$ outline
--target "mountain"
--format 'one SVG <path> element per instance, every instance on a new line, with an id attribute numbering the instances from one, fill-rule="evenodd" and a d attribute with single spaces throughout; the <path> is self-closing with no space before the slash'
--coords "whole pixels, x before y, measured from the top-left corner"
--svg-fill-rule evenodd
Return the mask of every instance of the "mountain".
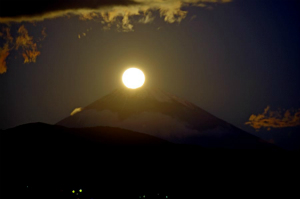
<path id="1" fill-rule="evenodd" d="M 184 144 L 192 144 L 212 148 L 253 149 L 274 147 L 265 141 L 238 128 L 216 117 L 202 109 L 192 103 L 187 101 L 172 94 L 159 89 L 147 88 L 131 89 L 121 88 L 83 108 L 77 109 L 69 116 L 56 124 L 58 125 L 77 128 L 82 127 L 109 126 L 117 127 L 147 134 L 175 143 Z"/>

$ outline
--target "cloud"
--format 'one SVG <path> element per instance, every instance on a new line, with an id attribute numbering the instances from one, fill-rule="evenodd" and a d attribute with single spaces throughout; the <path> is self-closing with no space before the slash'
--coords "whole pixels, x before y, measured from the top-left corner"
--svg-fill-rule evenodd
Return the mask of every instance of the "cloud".
<path id="1" fill-rule="evenodd" d="M 81 39 L 82 37 L 86 37 L 88 33 L 89 32 L 93 29 L 91 28 L 89 28 L 85 30 L 87 31 L 80 34 L 78 34 L 78 39 Z"/>
<path id="2" fill-rule="evenodd" d="M 153 14 L 150 12 L 145 12 L 142 18 L 140 18 L 138 22 L 141 23 L 145 24 L 150 23 L 154 20 L 155 17 L 151 15 Z"/>
<path id="3" fill-rule="evenodd" d="M 95 20 L 101 22 L 105 30 L 110 30 L 114 25 L 118 31 L 129 32 L 134 30 L 134 22 L 146 24 L 151 22 L 155 19 L 154 14 L 159 13 L 160 17 L 167 23 L 179 23 L 186 18 L 188 11 L 183 9 L 190 6 L 205 7 L 210 7 L 215 4 L 231 2 L 233 0 L 45 0 L 41 1 L 35 0 L 1 0 L 0 13 L 0 23 L 4 23 L 37 22 L 49 19 L 68 16 L 77 16 L 81 20 Z M 5 40 L 4 45 L 1 49 L 0 64 L 0 74 L 7 72 L 7 65 L 6 61 L 12 49 L 15 48 L 15 50 L 22 49 L 22 55 L 24 59 L 24 63 L 36 62 L 36 58 L 42 53 L 37 48 L 37 43 L 45 39 L 47 35 L 44 28 L 42 32 L 42 38 L 38 38 L 35 43 L 33 37 L 29 36 L 23 24 L 18 31 L 19 36 L 15 39 L 10 35 L 9 28 L 4 31 L 0 32 L 0 37 Z M 87 35 L 86 33 L 78 34 L 79 39 Z"/>
<path id="4" fill-rule="evenodd" d="M 6 43 L 3 48 L 0 48 L 0 74 L 2 74 L 6 72 L 7 71 L 6 58 L 7 58 L 9 54 L 8 43 Z"/>
<path id="5" fill-rule="evenodd" d="M 1 33 L 0 37 L 2 37 L 6 42 L 11 43 L 13 42 L 13 38 L 10 33 L 10 28 L 6 27 L 5 29 L 4 27 Z"/>
<path id="6" fill-rule="evenodd" d="M 154 19 L 153 13 L 158 11 L 161 18 L 163 18 L 165 22 L 170 23 L 180 23 L 187 15 L 187 11 L 182 10 L 182 8 L 190 6 L 199 6 L 200 3 L 204 6 L 208 4 L 224 3 L 231 2 L 231 0 L 135 0 L 139 4 L 124 6 L 115 6 L 108 8 L 104 9 L 100 9 L 89 14 L 86 13 L 82 14 L 80 18 L 83 20 L 87 20 L 102 19 L 102 24 L 105 24 L 104 29 L 110 29 L 115 23 L 119 31 L 130 32 L 128 31 L 133 31 L 133 24 L 130 17 L 137 16 L 140 18 L 136 21 L 139 23 L 151 23 Z"/>
<path id="7" fill-rule="evenodd" d="M 4 43 L 3 47 L 0 47 L 0 74 L 6 73 L 7 71 L 7 64 L 6 60 L 9 55 L 11 50 L 11 46 L 13 42 L 13 38 L 10 33 L 10 29 L 7 27 L 2 29 L 2 32 L 0 32 L 0 39 L 1 37 L 4 41 Z"/>
<path id="8" fill-rule="evenodd" d="M 37 42 L 39 42 L 44 41 L 47 36 L 46 29 L 45 27 L 44 27 L 41 32 L 41 36 L 43 37 L 38 38 Z"/>
<path id="9" fill-rule="evenodd" d="M 4 43 L 3 47 L 0 47 L 0 74 L 7 72 L 7 59 L 10 54 L 12 50 L 21 50 L 22 55 L 24 59 L 24 63 L 36 62 L 36 58 L 42 53 L 37 49 L 37 43 L 35 42 L 34 41 L 32 36 L 29 36 L 28 32 L 24 25 L 21 25 L 17 31 L 18 35 L 14 38 L 13 38 L 10 32 L 10 28 L 6 27 L 7 28 L 3 28 L 2 32 L 0 32 L 0 38 L 4 39 Z M 45 31 L 45 27 L 41 32 L 42 38 L 39 38 L 37 42 L 42 41 L 46 38 L 47 35 Z"/>
<path id="10" fill-rule="evenodd" d="M 64 14 L 73 12 L 74 13 L 81 10 L 93 10 L 98 9 L 102 7 L 119 6 L 125 6 L 137 4 L 137 2 L 130 0 L 45 0 L 41 1 L 35 0 L 1 0 L 0 17 L 0 22 L 15 21 L 37 21 L 42 20 L 48 18 L 53 18 L 65 15 Z"/>
<path id="11" fill-rule="evenodd" d="M 88 20 L 101 19 L 101 23 L 105 24 L 105 29 L 109 29 L 114 23 L 121 30 L 127 32 L 133 30 L 133 25 L 130 18 L 133 16 L 139 16 L 140 18 L 137 22 L 144 23 L 149 23 L 153 21 L 153 12 L 158 11 L 161 17 L 168 23 L 180 22 L 187 16 L 187 11 L 182 10 L 182 8 L 191 6 L 206 7 L 204 6 L 220 3 L 227 3 L 232 1 L 230 0 L 103 0 L 99 1 L 91 0 L 45 0 L 41 2 L 30 0 L 19 1 L 15 0 L 6 0 L 1 1 L 0 16 L 0 23 L 18 22 L 27 21 L 40 21 L 48 19 L 72 15 L 78 15 L 81 20 Z"/>
<path id="12" fill-rule="evenodd" d="M 283 113 L 280 109 L 276 111 L 271 111 L 269 106 L 265 108 L 263 113 L 261 114 L 256 115 L 252 114 L 249 119 L 250 120 L 244 124 L 249 125 L 258 130 L 261 128 L 266 128 L 271 131 L 271 128 L 281 128 L 299 126 L 300 124 L 300 109 L 296 110 L 292 109 L 291 110 L 287 110 Z"/>
<path id="13" fill-rule="evenodd" d="M 76 115 L 75 114 L 80 112 L 84 110 L 83 108 L 79 107 L 80 108 L 76 108 L 71 112 L 70 116 Z"/>
<path id="14" fill-rule="evenodd" d="M 19 35 L 16 39 L 16 50 L 17 50 L 22 47 L 23 51 L 22 55 L 24 59 L 24 63 L 36 62 L 36 58 L 40 55 L 40 51 L 37 50 L 37 44 L 33 42 L 33 37 L 29 36 L 28 33 L 28 32 L 24 25 L 22 25 L 19 29 L 18 31 Z"/>

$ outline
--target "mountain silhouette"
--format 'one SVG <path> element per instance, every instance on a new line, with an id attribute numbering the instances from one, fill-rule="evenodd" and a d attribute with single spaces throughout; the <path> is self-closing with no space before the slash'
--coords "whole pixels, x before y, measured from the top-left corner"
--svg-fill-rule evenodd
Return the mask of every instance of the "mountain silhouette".
<path id="1" fill-rule="evenodd" d="M 148 88 L 141 88 L 133 90 L 125 88 L 116 89 L 116 90 L 110 94 L 81 109 L 76 113 L 58 122 L 57 125 L 75 128 L 85 127 L 106 126 L 117 127 L 143 133 L 157 137 L 174 143 L 199 145 L 203 147 L 214 148 L 251 149 L 274 147 L 272 145 L 259 138 L 240 129 L 214 116 L 190 102 L 171 94 L 158 89 Z"/>
<path id="2" fill-rule="evenodd" d="M 32 199 L 45 198 L 79 198 L 83 199 L 110 198 L 197 198 L 206 196 L 221 197 L 225 195 L 233 197 L 247 197 L 251 191 L 253 197 L 261 193 L 261 189 L 253 189 L 251 183 L 264 176 L 264 180 L 257 182 L 258 186 L 264 186 L 263 192 L 268 193 L 276 187 L 279 191 L 277 179 L 292 175 L 296 170 L 289 167 L 290 174 L 282 173 L 273 176 L 273 169 L 285 168 L 280 162 L 293 162 L 294 156 L 279 148 L 245 132 L 212 115 L 193 104 L 175 96 L 157 89 L 139 89 L 135 90 L 119 89 L 114 92 L 81 109 L 76 110 L 73 114 L 55 125 L 40 123 L 27 124 L 6 130 L 0 131 L 1 159 L 1 198 L 28 198 Z M 83 189 L 85 193 L 79 193 L 78 189 Z M 232 192 L 233 186 L 236 191 Z M 72 192 L 76 189 L 77 193 Z"/>

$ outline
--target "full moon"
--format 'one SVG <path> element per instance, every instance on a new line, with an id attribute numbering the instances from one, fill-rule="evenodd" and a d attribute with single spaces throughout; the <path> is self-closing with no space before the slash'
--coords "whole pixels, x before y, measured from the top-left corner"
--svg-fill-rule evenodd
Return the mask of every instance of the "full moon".
<path id="1" fill-rule="evenodd" d="M 123 73 L 122 80 L 125 86 L 131 89 L 135 89 L 140 87 L 144 84 L 145 80 L 145 78 L 144 74 L 140 69 L 134 68 L 129 68 Z"/>

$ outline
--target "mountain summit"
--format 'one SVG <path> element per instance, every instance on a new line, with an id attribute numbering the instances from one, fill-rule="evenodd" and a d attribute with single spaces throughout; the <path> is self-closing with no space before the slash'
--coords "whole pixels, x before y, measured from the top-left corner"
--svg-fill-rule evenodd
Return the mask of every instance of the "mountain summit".
<path id="1" fill-rule="evenodd" d="M 185 144 L 194 144 L 212 148 L 228 148 L 249 149 L 264 148 L 270 146 L 259 138 L 248 133 L 216 117 L 202 109 L 192 103 L 187 101 L 172 94 L 158 89 L 148 88 L 130 89 L 122 88 L 116 90 L 110 94 L 103 97 L 91 104 L 74 112 L 70 116 L 57 123 L 57 125 L 79 128 L 83 127 L 106 126 L 118 127 L 151 135 L 167 140 L 174 143 Z"/>

